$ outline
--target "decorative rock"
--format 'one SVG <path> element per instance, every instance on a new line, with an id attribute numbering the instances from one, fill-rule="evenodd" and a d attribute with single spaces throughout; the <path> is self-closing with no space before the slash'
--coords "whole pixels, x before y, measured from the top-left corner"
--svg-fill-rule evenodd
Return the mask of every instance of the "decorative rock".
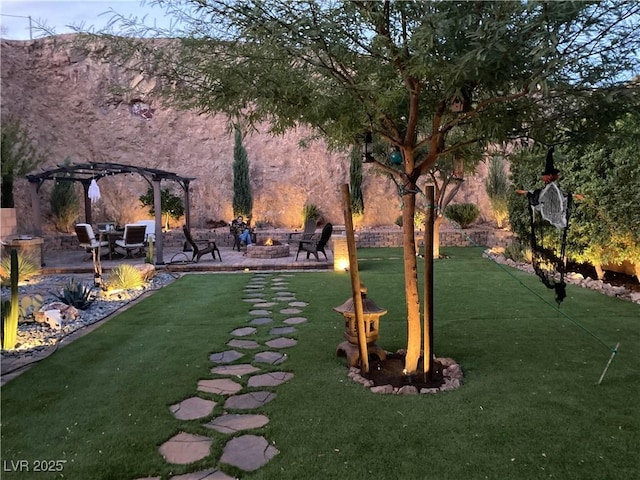
<path id="1" fill-rule="evenodd" d="M 235 336 L 247 336 L 253 334 L 257 332 L 257 329 L 252 327 L 242 327 L 244 328 L 239 328 L 232 331 L 231 334 Z"/>
<path id="2" fill-rule="evenodd" d="M 259 346 L 258 342 L 251 340 L 243 340 L 233 339 L 227 343 L 228 346 L 237 348 L 246 349 L 254 349 L 259 347 Z"/>
<path id="3" fill-rule="evenodd" d="M 227 399 L 224 405 L 225 408 L 230 409 L 236 409 L 245 410 L 258 408 L 262 406 L 276 398 L 276 394 L 271 392 L 263 391 L 258 391 L 245 394 L 232 396 Z"/>
<path id="4" fill-rule="evenodd" d="M 242 385 L 239 384 L 229 379 L 215 379 L 211 380 L 200 380 L 198 383 L 198 390 L 205 392 L 222 395 L 232 395 L 236 393 L 242 389 Z"/>
<path id="5" fill-rule="evenodd" d="M 283 353 L 270 351 L 264 351 L 256 354 L 254 358 L 254 362 L 261 363 L 265 363 L 273 365 L 277 365 L 283 363 L 287 359 L 287 355 Z"/>
<path id="6" fill-rule="evenodd" d="M 280 349 L 281 348 L 286 348 L 294 346 L 297 344 L 297 340 L 289 338 L 284 337 L 280 337 L 266 342 L 266 345 L 272 348 Z"/>
<path id="7" fill-rule="evenodd" d="M 463 378 L 463 373 L 461 367 L 457 364 L 453 364 L 443 370 L 443 375 L 447 377 L 455 378 L 459 380 Z"/>
<path id="8" fill-rule="evenodd" d="M 236 467 L 244 471 L 254 471 L 268 463 L 279 451 L 267 442 L 266 438 L 252 435 L 245 435 L 240 437 L 234 438 L 225 445 L 220 461 L 221 463 L 225 463 Z"/>
<path id="9" fill-rule="evenodd" d="M 418 394 L 418 390 L 415 386 L 409 385 L 405 385 L 397 390 L 397 394 L 404 395 L 414 395 Z"/>
<path id="10" fill-rule="evenodd" d="M 150 281 L 155 275 L 156 271 L 155 266 L 149 263 L 145 263 L 141 264 L 133 264 L 134 269 L 139 271 L 144 281 Z"/>
<path id="11" fill-rule="evenodd" d="M 44 305 L 40 309 L 40 311 L 45 313 L 50 310 L 58 310 L 60 314 L 60 319 L 67 321 L 76 320 L 80 316 L 80 312 L 74 307 L 58 301 L 59 302 L 50 302 Z"/>
<path id="12" fill-rule="evenodd" d="M 249 378 L 248 385 L 250 387 L 272 387 L 277 386 L 288 381 L 295 376 L 291 373 L 287 372 L 270 372 L 264 374 L 253 376 Z"/>
<path id="13" fill-rule="evenodd" d="M 244 356 L 245 355 L 234 350 L 230 350 L 228 351 L 211 354 L 209 358 L 211 362 L 216 363 L 231 363 Z"/>
<path id="14" fill-rule="evenodd" d="M 160 446 L 159 451 L 166 461 L 173 464 L 186 464 L 198 461 L 208 456 L 210 452 L 210 448 L 212 443 L 212 439 L 203 436 L 190 434 L 184 432 L 180 432 L 162 445 Z"/>
<path id="15" fill-rule="evenodd" d="M 203 424 L 204 427 L 214 429 L 221 433 L 228 434 L 233 434 L 243 430 L 260 428 L 270 422 L 267 416 L 256 414 L 228 414 L 217 417 L 210 422 Z"/>
<path id="16" fill-rule="evenodd" d="M 374 393 L 385 394 L 392 394 L 394 391 L 392 385 L 383 385 L 381 386 L 375 386 L 370 388 L 370 391 Z"/>
<path id="17" fill-rule="evenodd" d="M 171 477 L 170 476 L 170 480 L 236 480 L 235 477 L 231 477 L 219 470 L 213 469 L 208 469 L 202 471 L 184 474 Z M 160 476 L 156 479 L 160 480 Z"/>
<path id="18" fill-rule="evenodd" d="M 205 417 L 210 415 L 217 402 L 196 397 L 192 397 L 170 407 L 170 411 L 174 414 L 175 418 L 182 420 L 191 420 Z"/>
<path id="19" fill-rule="evenodd" d="M 63 321 L 62 316 L 60 310 L 56 309 L 51 309 L 53 310 L 48 310 L 44 311 L 44 317 L 42 323 L 46 324 L 51 328 L 55 330 L 61 330 Z"/>
<path id="20" fill-rule="evenodd" d="M 238 364 L 236 365 L 227 365 L 216 367 L 211 369 L 211 373 L 221 375 L 227 375 L 241 377 L 241 376 L 259 371 L 259 368 L 255 367 L 250 364 Z"/>

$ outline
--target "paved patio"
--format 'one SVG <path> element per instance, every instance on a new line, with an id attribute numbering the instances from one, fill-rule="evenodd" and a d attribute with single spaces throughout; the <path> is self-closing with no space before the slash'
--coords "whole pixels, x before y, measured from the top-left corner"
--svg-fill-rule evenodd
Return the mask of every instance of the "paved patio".
<path id="1" fill-rule="evenodd" d="M 327 250 L 328 260 L 320 254 L 321 261 L 317 261 L 312 255 L 307 261 L 305 252 L 301 252 L 296 262 L 296 254 L 297 248 L 292 244 L 289 256 L 280 258 L 267 259 L 263 258 L 251 258 L 229 247 L 220 247 L 222 262 L 218 259 L 213 259 L 210 254 L 202 257 L 198 263 L 188 263 L 193 252 L 183 252 L 182 248 L 172 247 L 164 247 L 164 264 L 157 264 L 155 268 L 179 272 L 205 272 L 279 270 L 322 270 L 333 269 L 333 253 Z M 93 266 L 90 255 L 78 248 L 71 250 L 49 251 L 44 252 L 44 261 L 45 265 L 42 269 L 42 274 L 93 273 Z M 101 261 L 103 271 L 108 271 L 117 265 L 124 263 L 135 264 L 145 263 L 145 257 L 121 258 L 110 260 L 105 254 Z"/>

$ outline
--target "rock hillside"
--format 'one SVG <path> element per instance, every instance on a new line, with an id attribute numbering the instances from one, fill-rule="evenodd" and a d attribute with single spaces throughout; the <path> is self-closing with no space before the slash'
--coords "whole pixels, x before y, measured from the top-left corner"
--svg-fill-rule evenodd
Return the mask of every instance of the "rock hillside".
<path id="1" fill-rule="evenodd" d="M 68 35 L 30 41 L 1 41 L 1 73 L 2 119 L 15 115 L 26 126 L 40 149 L 49 152 L 43 169 L 51 169 L 68 158 L 77 163 L 93 161 L 122 163 L 163 169 L 196 179 L 191 184 L 192 225 L 203 228 L 211 220 L 230 220 L 232 216 L 233 175 L 232 170 L 234 139 L 223 116 L 207 116 L 164 106 L 152 96 L 153 85 L 147 84 L 112 65 L 102 64 L 76 53 L 68 44 Z M 303 204 L 317 204 L 327 221 L 343 224 L 340 189 L 341 184 L 348 182 L 349 164 L 347 152 L 329 152 L 324 143 L 318 140 L 305 149 L 298 144 L 310 132 L 300 129 L 279 137 L 270 136 L 264 131 L 246 136 L 245 144 L 250 164 L 250 175 L 254 200 L 254 221 L 264 221 L 278 227 L 300 226 Z M 149 187 L 140 176 L 118 175 L 100 180 L 102 199 L 93 206 L 93 221 L 114 220 L 122 224 L 149 216 L 137 200 Z M 371 167 L 365 165 L 363 188 L 366 212 L 361 226 L 391 225 L 400 213 L 400 200 L 391 181 L 370 171 Z M 468 179 L 457 201 L 471 201 L 479 204 L 486 218 L 489 214 L 482 174 Z M 27 181 L 17 180 L 16 203 L 20 233 L 28 233 L 31 226 L 30 203 Z M 45 182 L 40 192 L 44 226 L 51 228 L 49 207 L 52 182 Z M 149 94 L 132 99 L 117 93 L 113 87 L 137 84 Z"/>

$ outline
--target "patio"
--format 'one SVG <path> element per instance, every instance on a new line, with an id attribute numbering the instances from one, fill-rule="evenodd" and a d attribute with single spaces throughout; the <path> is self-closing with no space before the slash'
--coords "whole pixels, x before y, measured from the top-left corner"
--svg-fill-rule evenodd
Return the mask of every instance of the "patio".
<path id="1" fill-rule="evenodd" d="M 333 252 L 328 252 L 328 261 L 322 257 L 318 262 L 313 256 L 308 260 L 301 254 L 296 262 L 295 258 L 296 249 L 293 245 L 288 256 L 277 258 L 252 258 L 229 247 L 219 247 L 222 257 L 222 262 L 215 260 L 209 255 L 203 256 L 198 263 L 186 263 L 191 257 L 191 252 L 183 252 L 182 247 L 175 247 L 167 246 L 164 252 L 165 265 L 155 265 L 158 270 L 165 269 L 178 272 L 221 272 L 255 270 L 324 270 L 333 268 Z M 43 275 L 71 273 L 93 273 L 93 265 L 91 260 L 86 261 L 87 255 L 80 247 L 70 250 L 44 251 L 44 266 L 42 270 Z M 141 264 L 145 262 L 145 257 L 121 258 L 114 257 L 111 261 L 105 254 L 101 262 L 103 271 L 107 271 L 122 263 L 135 264 Z"/>

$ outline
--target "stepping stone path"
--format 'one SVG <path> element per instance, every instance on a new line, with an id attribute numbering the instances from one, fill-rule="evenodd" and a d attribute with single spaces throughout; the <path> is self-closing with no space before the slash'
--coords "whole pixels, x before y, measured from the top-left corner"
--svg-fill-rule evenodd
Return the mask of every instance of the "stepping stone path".
<path id="1" fill-rule="evenodd" d="M 234 478 L 224 472 L 225 465 L 247 472 L 255 471 L 268 463 L 279 451 L 273 446 L 276 442 L 254 433 L 269 423 L 269 418 L 258 412 L 251 412 L 276 399 L 277 395 L 273 389 L 295 377 L 291 372 L 274 370 L 275 366 L 280 365 L 288 359 L 288 355 L 278 350 L 296 346 L 297 340 L 284 335 L 296 334 L 297 327 L 308 320 L 302 316 L 290 317 L 280 320 L 279 316 L 300 314 L 308 304 L 297 300 L 294 293 L 288 291 L 290 274 L 256 273 L 249 281 L 239 300 L 246 304 L 250 318 L 245 326 L 240 326 L 230 332 L 231 337 L 227 343 L 231 350 L 212 353 L 208 358 L 214 366 L 210 370 L 214 378 L 198 380 L 196 395 L 170 406 L 169 410 L 177 420 L 186 421 L 203 420 L 202 426 L 212 431 L 211 436 L 196 435 L 178 428 L 179 433 L 168 439 L 158 449 L 167 463 L 181 465 L 197 462 L 211 456 L 211 448 L 217 435 L 225 435 L 227 439 L 219 459 L 203 470 L 170 477 L 171 480 L 230 480 Z M 265 334 L 272 337 L 262 344 L 253 338 L 241 338 L 246 337 L 264 338 Z M 273 307 L 279 312 L 274 316 L 268 308 Z M 260 351 L 243 353 L 233 349 Z M 161 477 L 149 477 L 141 480 L 159 479 Z M 251 430 L 253 434 L 242 434 L 246 430 Z M 188 429 L 190 425 L 186 424 L 181 428 Z M 235 363 L 244 358 L 244 363 Z"/>

